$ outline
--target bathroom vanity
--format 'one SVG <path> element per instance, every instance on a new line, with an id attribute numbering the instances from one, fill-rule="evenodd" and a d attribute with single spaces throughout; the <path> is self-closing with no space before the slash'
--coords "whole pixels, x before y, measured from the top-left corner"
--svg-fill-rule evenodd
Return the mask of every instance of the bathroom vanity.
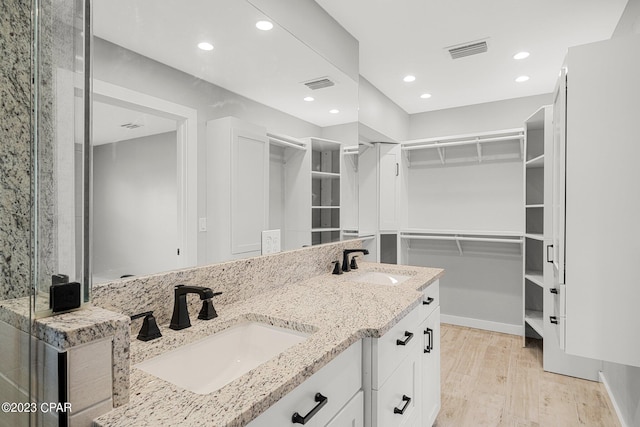
<path id="1" fill-rule="evenodd" d="M 433 424 L 440 406 L 439 349 L 439 277 L 444 273 L 441 269 L 361 263 L 360 269 L 334 276 L 327 267 L 324 273 L 297 280 L 229 302 L 222 299 L 215 307 L 220 317 L 207 321 L 196 320 L 197 310 L 190 306 L 192 327 L 177 331 L 167 328 L 160 315 L 161 338 L 146 342 L 131 341 L 130 399 L 128 403 L 96 419 L 93 425 L 102 426 L 150 425 L 277 426 L 302 424 L 316 426 L 415 426 Z M 138 365 L 205 338 L 244 324 L 269 325 L 304 337 L 300 342 L 211 392 L 192 391 L 138 369 Z M 342 243 L 278 254 L 278 258 L 307 256 L 312 251 L 342 251 Z M 212 353 L 210 369 L 204 364 L 192 364 L 204 382 L 218 359 Z M 270 260 L 269 256 L 252 260 Z M 332 252 L 327 259 L 336 258 Z"/>

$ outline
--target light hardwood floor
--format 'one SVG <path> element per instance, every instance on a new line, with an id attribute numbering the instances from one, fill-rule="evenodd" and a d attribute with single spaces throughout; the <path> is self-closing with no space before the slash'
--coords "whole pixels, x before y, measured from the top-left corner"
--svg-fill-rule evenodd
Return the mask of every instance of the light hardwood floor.
<path id="1" fill-rule="evenodd" d="M 600 383 L 544 372 L 542 368 L 542 350 L 535 340 L 523 349 L 522 337 L 445 324 L 441 324 L 441 363 L 442 407 L 434 426 L 441 427 L 570 427 L 574 426 L 605 427 L 616 427 L 620 426 L 604 386 Z"/>

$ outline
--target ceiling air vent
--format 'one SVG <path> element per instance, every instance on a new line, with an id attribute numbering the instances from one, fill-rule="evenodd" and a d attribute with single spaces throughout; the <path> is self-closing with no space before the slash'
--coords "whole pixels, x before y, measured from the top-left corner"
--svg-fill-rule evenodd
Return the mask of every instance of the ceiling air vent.
<path id="1" fill-rule="evenodd" d="M 121 127 L 132 130 L 133 129 L 135 129 L 141 127 L 142 125 L 134 123 L 126 123 L 119 126 L 121 126 Z"/>
<path id="2" fill-rule="evenodd" d="M 473 42 L 455 46 L 447 48 L 452 58 L 453 59 L 457 59 L 486 52 L 487 52 L 488 46 L 486 41 L 480 41 L 478 42 Z"/>
<path id="3" fill-rule="evenodd" d="M 316 90 L 328 87 L 334 86 L 336 82 L 332 81 L 329 77 L 320 77 L 322 78 L 317 78 L 310 81 L 304 82 L 303 83 L 304 85 L 313 90 Z"/>

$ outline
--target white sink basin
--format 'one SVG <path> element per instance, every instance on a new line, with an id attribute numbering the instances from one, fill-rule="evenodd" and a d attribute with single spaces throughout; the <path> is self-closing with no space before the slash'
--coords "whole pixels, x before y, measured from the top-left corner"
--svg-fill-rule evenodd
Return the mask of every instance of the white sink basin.
<path id="1" fill-rule="evenodd" d="M 407 280 L 411 278 L 411 276 L 380 272 L 365 272 L 358 275 L 353 281 L 358 282 L 365 283 L 369 283 L 382 285 L 393 286 L 400 284 Z"/>
<path id="2" fill-rule="evenodd" d="M 208 394 L 215 391 L 296 344 L 305 340 L 309 334 L 256 322 L 249 322 L 236 325 L 198 341 L 181 347 L 138 364 L 135 367 L 178 386 L 198 394 Z"/>

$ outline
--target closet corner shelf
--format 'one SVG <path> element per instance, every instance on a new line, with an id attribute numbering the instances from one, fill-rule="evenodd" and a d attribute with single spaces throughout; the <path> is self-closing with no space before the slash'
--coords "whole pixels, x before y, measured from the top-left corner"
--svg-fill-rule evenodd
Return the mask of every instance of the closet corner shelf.
<path id="1" fill-rule="evenodd" d="M 542 272 L 536 271 L 527 271 L 526 270 L 524 278 L 528 280 L 536 285 L 541 287 L 544 288 L 544 281 Z"/>
<path id="2" fill-rule="evenodd" d="M 540 168 L 544 166 L 544 154 L 541 155 L 526 161 L 526 167 L 529 168 Z"/>
<path id="3" fill-rule="evenodd" d="M 530 325 L 542 338 L 543 336 L 543 312 L 534 310 L 525 310 L 525 315 L 524 319 L 526 323 Z"/>

